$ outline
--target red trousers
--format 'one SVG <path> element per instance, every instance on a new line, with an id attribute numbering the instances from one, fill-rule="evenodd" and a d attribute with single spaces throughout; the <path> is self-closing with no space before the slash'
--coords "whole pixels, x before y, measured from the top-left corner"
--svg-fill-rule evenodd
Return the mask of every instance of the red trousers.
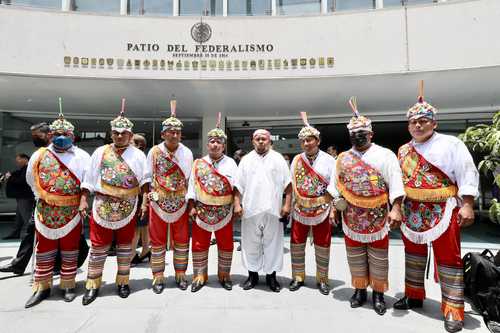
<path id="1" fill-rule="evenodd" d="M 108 251 L 111 245 L 113 238 L 115 234 L 117 263 L 118 267 L 116 278 L 116 285 L 128 285 L 129 281 L 131 245 L 135 231 L 135 227 L 137 218 L 135 217 L 125 226 L 116 230 L 109 229 L 101 226 L 94 220 L 92 215 L 89 220 L 91 245 L 86 288 L 89 289 L 98 288 L 101 286 L 102 274 Z"/>
<path id="2" fill-rule="evenodd" d="M 346 249 L 348 262 L 351 274 L 352 284 L 356 289 L 365 289 L 370 285 L 374 291 L 383 292 L 388 291 L 388 253 L 389 239 L 387 235 L 383 239 L 369 243 L 364 243 L 353 240 L 346 235 L 345 238 Z"/>
<path id="3" fill-rule="evenodd" d="M 33 290 L 42 290 L 50 288 L 52 281 L 52 277 L 57 250 L 60 249 L 62 262 L 60 277 L 60 289 L 75 288 L 75 278 L 77 270 L 77 263 L 79 248 L 79 242 L 82 228 L 82 224 L 80 223 L 65 236 L 59 239 L 54 240 L 46 238 L 36 230 L 36 237 L 37 241 L 36 252 L 35 282 L 33 286 Z"/>
<path id="4" fill-rule="evenodd" d="M 193 282 L 197 281 L 203 283 L 208 279 L 208 258 L 210 243 L 212 232 L 207 231 L 198 226 L 196 222 L 193 222 L 192 231 L 192 248 L 193 270 Z M 233 222 L 231 221 L 222 228 L 214 232 L 216 237 L 218 253 L 218 277 L 220 281 L 224 280 L 229 281 L 233 250 L 234 246 L 233 241 Z"/>
<path id="5" fill-rule="evenodd" d="M 442 300 L 442 310 L 445 318 L 450 312 L 455 320 L 464 320 L 464 310 L 463 291 L 464 287 L 460 240 L 460 228 L 457 222 L 458 214 L 458 207 L 453 212 L 449 228 L 437 239 L 432 242 L 432 246 L 434 254 L 436 267 L 435 268 L 441 284 Z M 425 299 L 425 294 L 424 278 L 428 252 L 428 248 L 427 244 L 414 244 L 402 234 L 402 238 L 405 246 L 405 295 L 411 298 L 420 299 Z"/>
<path id="6" fill-rule="evenodd" d="M 331 237 L 331 232 L 332 228 L 328 218 L 322 222 L 313 226 L 306 225 L 292 219 L 291 240 L 291 253 L 292 275 L 292 279 L 302 282 L 305 280 L 305 250 L 307 238 L 310 229 L 312 228 L 313 238 L 315 248 L 316 270 L 316 278 L 317 282 L 329 283 L 328 277 Z"/>
<path id="7" fill-rule="evenodd" d="M 166 223 L 156 214 L 151 206 L 149 212 L 150 219 L 149 224 L 149 229 L 151 248 L 151 267 L 154 279 L 153 284 L 164 281 L 165 256 L 168 228 L 170 228 L 170 235 L 169 244 L 173 243 L 174 253 L 174 266 L 177 281 L 184 276 L 187 269 L 189 250 L 189 235 L 188 214 L 187 210 L 175 223 Z"/>

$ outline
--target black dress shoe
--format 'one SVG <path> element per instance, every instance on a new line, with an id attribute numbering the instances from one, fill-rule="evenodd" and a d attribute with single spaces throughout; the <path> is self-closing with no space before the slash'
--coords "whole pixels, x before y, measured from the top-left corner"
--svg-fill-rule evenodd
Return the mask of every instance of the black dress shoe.
<path id="1" fill-rule="evenodd" d="M 161 294 L 163 291 L 165 287 L 165 284 L 163 283 L 156 283 L 158 284 L 154 284 L 152 287 L 153 292 L 157 294 Z"/>
<path id="2" fill-rule="evenodd" d="M 303 281 L 299 281 L 295 279 L 292 279 L 291 283 L 290 281 L 289 290 L 292 291 L 296 291 L 301 288 L 300 287 L 304 286 L 304 282 Z"/>
<path id="3" fill-rule="evenodd" d="M 219 282 L 223 288 L 229 291 L 233 289 L 232 288 L 233 286 L 232 281 L 228 280 L 221 280 L 223 281 L 219 281 Z"/>
<path id="4" fill-rule="evenodd" d="M 25 306 L 25 308 L 29 308 L 34 306 L 38 304 L 50 296 L 50 288 L 40 291 L 37 291 L 34 293 L 33 294 L 26 303 Z"/>
<path id="5" fill-rule="evenodd" d="M 204 285 L 205 284 L 200 281 L 196 281 L 192 283 L 191 288 L 191 292 L 196 292 L 200 290 Z"/>
<path id="6" fill-rule="evenodd" d="M 393 308 L 399 310 L 407 310 L 415 308 L 422 308 L 423 304 L 423 300 L 415 299 L 404 296 L 404 297 L 400 299 L 395 303 L 394 302 Z"/>
<path id="7" fill-rule="evenodd" d="M 243 285 L 243 290 L 249 290 L 254 288 L 258 283 L 259 277 L 257 272 L 255 272 L 249 271 L 249 276 Z"/>
<path id="8" fill-rule="evenodd" d="M 377 314 L 382 315 L 386 314 L 386 306 L 384 298 L 384 294 L 380 292 L 373 291 L 372 294 L 372 304 L 373 308 Z"/>
<path id="9" fill-rule="evenodd" d="M 176 282 L 179 289 L 182 290 L 186 290 L 188 287 L 188 283 L 185 278 L 181 278 L 178 282 Z"/>
<path id="10" fill-rule="evenodd" d="M 366 302 L 367 298 L 367 293 L 366 289 L 355 289 L 355 291 L 350 300 L 350 304 L 351 308 L 355 308 L 360 307 Z"/>
<path id="11" fill-rule="evenodd" d="M 82 299 L 82 303 L 83 305 L 87 305 L 91 303 L 97 298 L 99 291 L 99 289 L 93 288 L 91 289 L 86 289 L 85 293 Z"/>
<path id="12" fill-rule="evenodd" d="M 62 290 L 63 296 L 64 301 L 67 302 L 72 302 L 76 297 L 76 295 L 75 288 L 66 288 Z"/>
<path id="13" fill-rule="evenodd" d="M 463 328 L 463 321 L 459 320 L 453 320 L 450 314 L 449 317 L 445 319 L 444 324 L 445 330 L 448 332 L 452 333 L 461 331 Z"/>
<path id="14" fill-rule="evenodd" d="M 127 285 L 119 285 L 117 288 L 117 294 L 122 298 L 127 298 L 130 294 L 130 290 L 129 285 L 125 284 Z"/>
<path id="15" fill-rule="evenodd" d="M 280 292 L 281 287 L 277 280 L 276 279 L 276 272 L 271 273 L 273 274 L 267 274 L 266 277 L 266 283 L 273 292 Z"/>
<path id="16" fill-rule="evenodd" d="M 319 292 L 324 295 L 329 295 L 330 291 L 330 288 L 328 284 L 324 282 L 321 282 L 317 284 Z"/>
<path id="17" fill-rule="evenodd" d="M 14 265 L 11 264 L 13 263 L 11 263 L 1 266 L 0 267 L 0 272 L 9 273 L 13 273 L 17 275 L 23 275 L 24 273 L 24 271 L 20 271 L 16 269 Z"/>

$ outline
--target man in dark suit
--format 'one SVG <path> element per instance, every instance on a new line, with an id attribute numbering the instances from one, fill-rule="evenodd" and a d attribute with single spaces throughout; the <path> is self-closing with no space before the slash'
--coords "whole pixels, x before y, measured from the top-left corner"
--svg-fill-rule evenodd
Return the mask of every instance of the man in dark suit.
<path id="1" fill-rule="evenodd" d="M 2 239 L 15 239 L 20 237 L 24 225 L 28 225 L 31 218 L 31 215 L 35 201 L 34 200 L 34 195 L 26 181 L 26 172 L 29 156 L 23 153 L 16 154 L 16 164 L 19 168 L 13 172 L 6 174 L 7 181 L 6 184 L 6 193 L 7 197 L 16 199 L 16 223 L 15 228 L 12 233 Z"/>

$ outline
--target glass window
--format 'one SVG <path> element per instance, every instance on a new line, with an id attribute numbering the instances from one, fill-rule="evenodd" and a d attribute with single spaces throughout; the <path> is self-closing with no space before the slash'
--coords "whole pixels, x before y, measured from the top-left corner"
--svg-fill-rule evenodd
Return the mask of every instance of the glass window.
<path id="1" fill-rule="evenodd" d="M 180 15 L 187 15 L 187 16 L 191 15 L 198 16 L 202 15 L 209 16 L 222 16 L 223 12 L 223 0 L 179 0 L 179 9 Z"/>
<path id="2" fill-rule="evenodd" d="M 62 4 L 61 0 L 0 0 L 0 4 L 13 5 L 17 5 L 31 7 L 48 8 L 61 9 L 61 4 Z"/>
<path id="3" fill-rule="evenodd" d="M 129 0 L 129 11 L 128 11 L 130 15 L 172 15 L 173 4 L 173 0 Z"/>
<path id="4" fill-rule="evenodd" d="M 249 16 L 260 15 L 271 15 L 271 0 L 228 0 L 228 15 L 245 15 Z"/>
<path id="5" fill-rule="evenodd" d="M 87 12 L 106 13 L 120 13 L 120 0 L 108 0 L 104 1 L 100 0 L 74 0 L 74 10 L 77 11 Z"/>
<path id="6" fill-rule="evenodd" d="M 313 14 L 319 14 L 321 10 L 321 0 L 278 0 L 277 2 L 279 15 L 288 15 Z"/>
<path id="7" fill-rule="evenodd" d="M 384 0 L 384 4 L 383 2 L 384 7 L 391 7 L 398 6 L 402 6 L 402 0 Z"/>
<path id="8" fill-rule="evenodd" d="M 375 7 L 375 0 L 328 0 L 327 3 L 329 12 L 330 11 L 355 10 L 360 9 L 374 9 Z"/>
<path id="9" fill-rule="evenodd" d="M 404 2 L 407 5 L 423 4 L 434 3 L 438 1 L 436 0 L 384 0 L 384 7 L 398 6 L 402 6 Z"/>

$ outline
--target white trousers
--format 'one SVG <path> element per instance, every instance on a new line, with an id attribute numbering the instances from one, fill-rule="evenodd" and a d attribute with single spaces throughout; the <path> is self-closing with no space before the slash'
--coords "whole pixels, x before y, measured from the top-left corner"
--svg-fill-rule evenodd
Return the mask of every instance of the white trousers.
<path id="1" fill-rule="evenodd" d="M 266 275 L 275 272 L 281 271 L 283 266 L 284 243 L 283 232 L 283 226 L 278 217 L 267 213 L 262 213 L 247 219 L 242 219 L 241 226 L 241 234 L 242 260 L 243 264 L 247 270 L 255 272 L 263 271 Z"/>

